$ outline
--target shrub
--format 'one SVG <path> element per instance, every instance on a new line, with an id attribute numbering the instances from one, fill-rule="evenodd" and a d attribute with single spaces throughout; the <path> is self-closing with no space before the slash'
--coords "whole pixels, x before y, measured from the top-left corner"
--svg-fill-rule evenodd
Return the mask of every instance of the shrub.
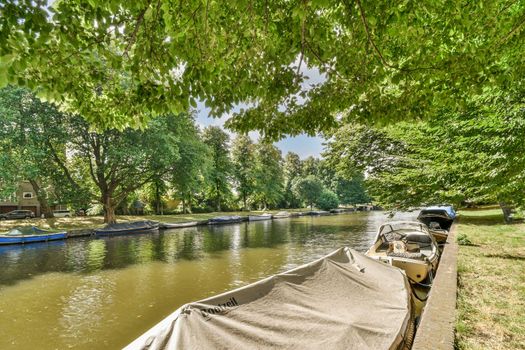
<path id="1" fill-rule="evenodd" d="M 468 246 L 473 245 L 472 243 L 466 234 L 460 233 L 457 237 L 456 239 L 458 244 Z"/>
<path id="2" fill-rule="evenodd" d="M 328 190 L 323 190 L 323 191 L 316 201 L 316 204 L 320 209 L 325 210 L 331 210 L 329 209 L 337 208 L 339 204 L 339 200 L 337 195 L 332 191 Z"/>

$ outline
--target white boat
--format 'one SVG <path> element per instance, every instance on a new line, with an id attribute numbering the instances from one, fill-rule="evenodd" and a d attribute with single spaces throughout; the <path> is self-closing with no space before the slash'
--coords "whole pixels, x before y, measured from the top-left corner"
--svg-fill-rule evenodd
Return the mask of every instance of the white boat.
<path id="1" fill-rule="evenodd" d="M 343 247 L 328 255 L 310 263 L 235 290 L 184 305 L 126 347 L 125 350 L 198 349 L 409 349 L 414 335 L 414 312 L 412 295 L 406 275 L 396 268 L 376 262 L 349 248 Z"/>
<path id="2" fill-rule="evenodd" d="M 372 258 L 380 261 L 400 268 L 404 270 L 411 281 L 418 283 L 422 282 L 426 280 L 431 282 L 432 277 L 435 273 L 439 259 L 439 252 L 437 243 L 425 224 L 414 221 L 392 221 L 381 225 L 376 236 L 375 242 L 365 254 Z"/>
<path id="3" fill-rule="evenodd" d="M 249 221 L 257 221 L 268 220 L 272 219 L 272 214 L 264 213 L 265 214 L 257 215 L 249 215 L 248 218 Z"/>
<path id="4" fill-rule="evenodd" d="M 181 228 L 197 226 L 198 224 L 197 220 L 192 222 L 172 223 L 160 223 L 159 226 L 160 229 L 170 229 Z"/>
<path id="5" fill-rule="evenodd" d="M 281 211 L 273 215 L 274 220 L 275 219 L 284 218 L 289 218 L 291 216 L 289 212 L 285 211 Z"/>

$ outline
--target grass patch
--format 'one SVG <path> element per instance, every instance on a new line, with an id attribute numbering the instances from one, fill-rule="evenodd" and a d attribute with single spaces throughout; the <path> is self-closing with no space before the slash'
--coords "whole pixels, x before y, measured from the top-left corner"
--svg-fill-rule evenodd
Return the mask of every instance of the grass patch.
<path id="1" fill-rule="evenodd" d="M 457 229 L 458 239 L 471 244 L 459 246 L 458 269 L 458 288 L 456 338 L 456 349 L 525 349 L 525 223 L 504 225 L 502 215 L 492 210 L 481 210 L 479 211 L 462 211 Z"/>

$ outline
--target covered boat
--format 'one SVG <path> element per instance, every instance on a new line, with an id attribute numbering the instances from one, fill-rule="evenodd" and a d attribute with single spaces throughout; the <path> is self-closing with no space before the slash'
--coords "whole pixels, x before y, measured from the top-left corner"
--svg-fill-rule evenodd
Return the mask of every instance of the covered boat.
<path id="1" fill-rule="evenodd" d="M 372 260 L 351 249 L 343 247 L 328 255 L 313 262 L 232 291 L 206 299 L 184 305 L 126 347 L 125 350 L 147 349 L 151 350 L 166 349 L 410 349 L 414 330 L 413 310 L 410 287 L 405 275 L 399 270 Z"/>
<path id="2" fill-rule="evenodd" d="M 95 234 L 99 236 L 124 235 L 128 234 L 151 233 L 158 232 L 159 228 L 159 223 L 153 221 L 146 220 L 142 221 L 138 221 L 125 223 L 121 223 L 109 224 L 102 228 L 94 230 Z"/>
<path id="3" fill-rule="evenodd" d="M 213 225 L 216 224 L 222 224 L 237 223 L 242 221 L 242 217 L 238 216 L 219 216 L 221 217 L 216 217 L 209 220 L 208 223 L 209 224 Z"/>
<path id="4" fill-rule="evenodd" d="M 434 230 L 439 230 L 439 229 L 448 231 L 452 225 L 456 217 L 456 213 L 452 206 L 435 206 L 433 207 L 429 207 L 422 209 L 417 218 L 421 222 L 425 224 L 430 228 Z"/>
<path id="5" fill-rule="evenodd" d="M 285 211 L 281 211 L 273 215 L 274 220 L 275 219 L 284 218 L 288 218 L 292 215 L 289 212 Z"/>
<path id="6" fill-rule="evenodd" d="M 271 220 L 272 218 L 272 214 L 264 213 L 260 215 L 249 215 L 248 217 L 249 221 L 254 221 Z"/>
<path id="7" fill-rule="evenodd" d="M 0 244 L 4 245 L 7 244 L 23 244 L 37 242 L 42 242 L 65 239 L 67 236 L 66 232 L 53 231 L 40 229 L 31 225 L 30 227 L 22 227 L 16 228 L 4 233 L 0 233 Z"/>
<path id="8" fill-rule="evenodd" d="M 423 223 L 412 221 L 393 221 L 381 225 L 379 229 L 373 245 L 365 254 L 380 261 L 400 268 L 404 270 L 411 281 L 419 283 L 428 279 L 430 282 L 436 270 L 439 259 L 438 245 L 434 238 Z"/>
<path id="9" fill-rule="evenodd" d="M 329 215 L 331 213 L 327 211 L 317 210 L 319 211 L 312 211 L 308 212 L 308 215 L 315 216 Z"/>

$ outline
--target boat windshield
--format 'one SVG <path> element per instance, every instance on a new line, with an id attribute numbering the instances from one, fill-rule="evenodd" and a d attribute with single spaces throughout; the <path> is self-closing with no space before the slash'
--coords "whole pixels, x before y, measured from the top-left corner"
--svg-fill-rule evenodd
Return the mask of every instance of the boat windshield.
<path id="1" fill-rule="evenodd" d="M 423 236 L 428 236 L 428 231 L 425 225 L 421 223 L 415 222 L 393 222 L 382 225 L 379 231 L 379 236 L 383 238 L 384 241 L 390 242 L 403 239 L 417 235 Z"/>

